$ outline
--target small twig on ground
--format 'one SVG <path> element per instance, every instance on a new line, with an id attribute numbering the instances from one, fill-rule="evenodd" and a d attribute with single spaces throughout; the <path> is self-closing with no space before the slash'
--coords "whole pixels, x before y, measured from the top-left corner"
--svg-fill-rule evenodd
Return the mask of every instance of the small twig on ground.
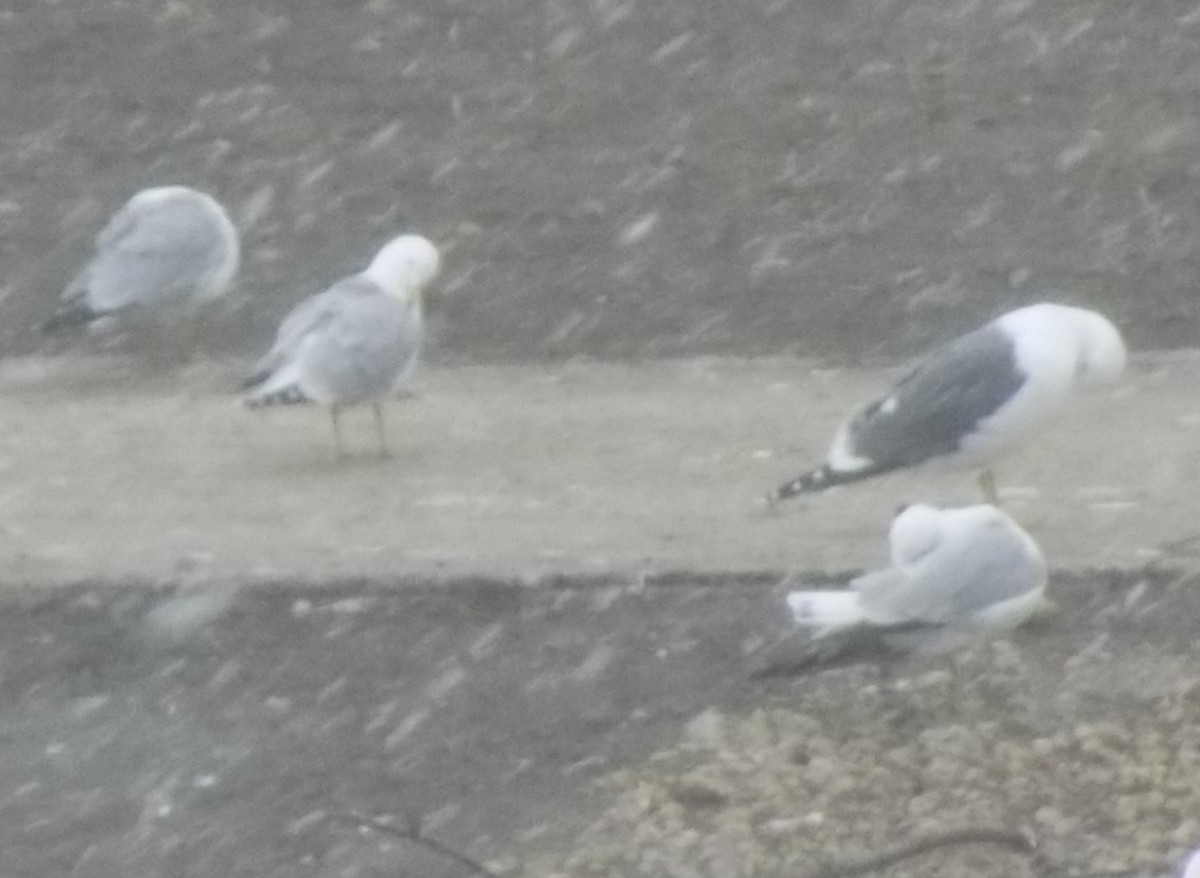
<path id="1" fill-rule="evenodd" d="M 813 871 L 805 878 L 853 878 L 886 868 L 908 859 L 923 855 L 940 848 L 946 847 L 979 844 L 990 844 L 1008 848 L 1024 855 L 1033 855 L 1037 848 L 1033 838 L 1024 832 L 990 828 L 965 828 L 920 837 L 904 845 L 868 857 L 831 864 Z"/>
<path id="2" fill-rule="evenodd" d="M 486 878 L 497 878 L 496 875 L 476 860 L 448 845 L 438 841 L 423 834 L 419 819 L 406 815 L 406 827 L 395 826 L 358 812 L 349 812 L 344 815 L 333 815 L 331 819 L 352 823 L 360 827 L 364 827 L 414 843 L 464 866 L 474 874 Z"/>

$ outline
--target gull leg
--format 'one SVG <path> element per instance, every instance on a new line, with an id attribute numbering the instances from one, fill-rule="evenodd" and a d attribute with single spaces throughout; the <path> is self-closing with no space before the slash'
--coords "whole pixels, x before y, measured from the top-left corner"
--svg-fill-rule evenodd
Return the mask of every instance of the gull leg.
<path id="1" fill-rule="evenodd" d="M 389 458 L 392 456 L 388 446 L 386 434 L 386 426 L 382 406 L 378 401 L 372 404 L 379 446 L 379 456 L 382 458 Z"/>
<path id="2" fill-rule="evenodd" d="M 991 504 L 998 507 L 1000 503 L 996 486 L 995 476 L 991 469 L 985 467 L 980 472 L 978 480 L 979 485 L 986 501 Z"/>
<path id="3" fill-rule="evenodd" d="M 345 459 L 346 455 L 343 444 L 339 418 L 339 409 L 337 405 L 330 406 L 331 421 L 335 443 L 336 455 L 339 460 Z"/>

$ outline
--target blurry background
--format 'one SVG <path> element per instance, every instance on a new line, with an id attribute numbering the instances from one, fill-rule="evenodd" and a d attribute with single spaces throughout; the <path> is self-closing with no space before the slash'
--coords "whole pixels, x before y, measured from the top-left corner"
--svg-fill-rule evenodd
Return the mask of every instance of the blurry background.
<path id="1" fill-rule="evenodd" d="M 176 181 L 210 191 L 230 209 L 244 236 L 246 259 L 237 292 L 243 300 L 210 345 L 243 353 L 264 343 L 289 304 L 362 265 L 403 218 L 449 249 L 434 357 L 476 361 L 591 355 L 799 352 L 838 362 L 904 355 L 1044 292 L 1102 308 L 1123 326 L 1134 347 L 1191 345 L 1196 342 L 1197 199 L 1189 184 L 1200 171 L 1200 5 L 1181 3 L 747 0 L 736 4 L 610 0 L 406 0 L 402 2 L 104 0 L 82 4 L 12 0 L 0 16 L 0 289 L 6 297 L 0 351 L 21 354 L 46 343 L 33 332 L 110 213 L 140 187 Z"/>

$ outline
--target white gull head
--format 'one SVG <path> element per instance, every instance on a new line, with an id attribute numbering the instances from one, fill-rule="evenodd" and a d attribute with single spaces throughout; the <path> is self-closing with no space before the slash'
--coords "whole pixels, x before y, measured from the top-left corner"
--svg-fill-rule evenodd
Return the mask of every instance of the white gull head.
<path id="1" fill-rule="evenodd" d="M 1127 354 L 1122 337 L 1113 323 L 1099 313 L 1077 308 L 1079 327 L 1079 357 L 1077 375 L 1080 385 L 1086 387 L 1099 387 L 1113 384 L 1120 378 L 1126 368 Z"/>
<path id="2" fill-rule="evenodd" d="M 413 297 L 435 278 L 440 270 L 441 262 L 438 250 L 429 240 L 419 235 L 405 234 L 390 241 L 379 251 L 363 274 L 390 294 L 407 300 Z"/>
<path id="3" fill-rule="evenodd" d="M 1120 332 L 1112 322 L 1096 311 L 1052 303 L 1041 303 L 1016 310 L 1001 317 L 997 322 L 1011 334 L 1018 344 L 1018 360 L 1030 358 L 1043 363 L 1058 362 L 1065 367 L 1072 367 L 1073 383 L 1082 388 L 1097 388 L 1113 384 L 1122 376 L 1126 365 L 1127 353 Z"/>

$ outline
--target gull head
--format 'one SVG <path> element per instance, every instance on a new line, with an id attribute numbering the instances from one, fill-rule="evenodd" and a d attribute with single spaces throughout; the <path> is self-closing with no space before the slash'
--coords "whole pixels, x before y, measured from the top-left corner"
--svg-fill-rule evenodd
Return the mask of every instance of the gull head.
<path id="1" fill-rule="evenodd" d="M 1114 324 L 1102 315 L 1094 311 L 1077 309 L 1078 355 L 1076 373 L 1079 384 L 1085 387 L 1101 387 L 1113 384 L 1120 378 L 1126 368 L 1127 354 L 1121 334 Z"/>
<path id="2" fill-rule="evenodd" d="M 177 200 L 187 200 L 202 201 L 207 200 L 207 196 L 197 190 L 181 185 L 165 185 L 143 189 L 134 194 L 128 202 L 132 205 L 138 207 L 147 207 Z"/>
<path id="3" fill-rule="evenodd" d="M 426 238 L 413 234 L 404 234 L 393 239 L 380 250 L 364 273 L 388 293 L 407 300 L 414 297 L 438 275 L 441 265 L 440 254 L 435 246 Z"/>

